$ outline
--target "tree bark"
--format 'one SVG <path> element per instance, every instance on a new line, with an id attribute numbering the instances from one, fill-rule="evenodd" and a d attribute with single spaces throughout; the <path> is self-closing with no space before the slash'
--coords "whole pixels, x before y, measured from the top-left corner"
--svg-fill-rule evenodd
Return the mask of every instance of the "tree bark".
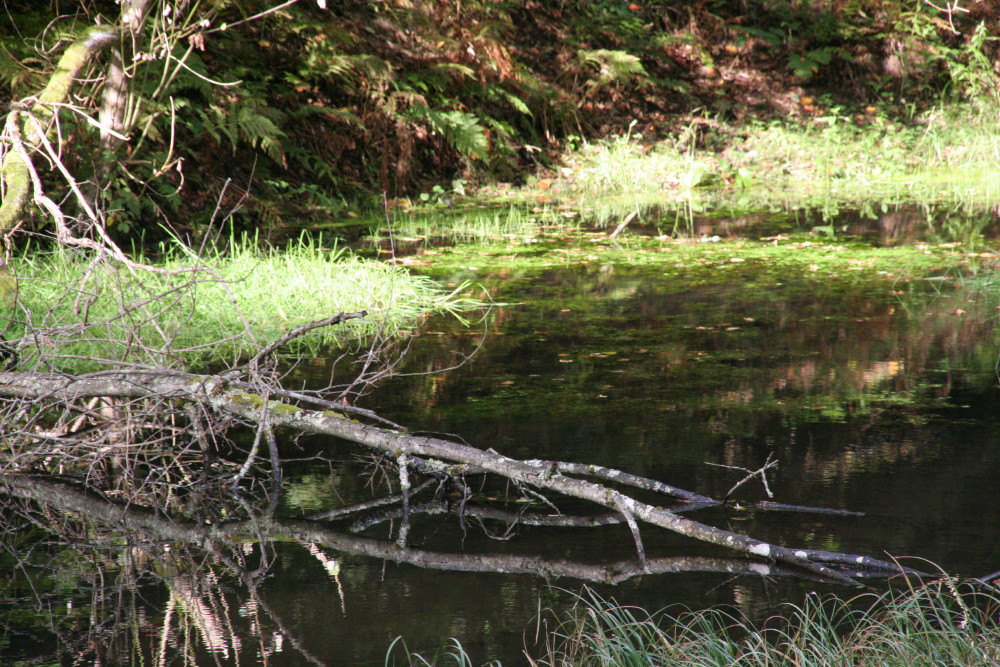
<path id="1" fill-rule="evenodd" d="M 111 47 L 110 56 L 106 72 L 98 117 L 100 125 L 99 147 L 101 154 L 92 182 L 87 189 L 91 208 L 95 212 L 100 210 L 98 198 L 109 182 L 115 161 L 110 158 L 121 146 L 124 141 L 123 136 L 132 129 L 134 122 L 128 115 L 135 113 L 132 107 L 134 99 L 128 65 L 136 51 L 136 44 L 149 12 L 150 0 L 124 0 L 121 4 L 120 35 L 119 43 Z"/>

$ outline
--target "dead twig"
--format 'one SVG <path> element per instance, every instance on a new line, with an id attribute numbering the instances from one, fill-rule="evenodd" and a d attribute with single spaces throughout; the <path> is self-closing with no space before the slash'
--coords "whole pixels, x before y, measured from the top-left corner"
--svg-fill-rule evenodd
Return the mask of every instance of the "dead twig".
<path id="1" fill-rule="evenodd" d="M 764 465 L 760 468 L 756 470 L 751 470 L 743 467 L 705 462 L 706 465 L 743 471 L 748 474 L 728 490 L 723 499 L 723 503 L 728 503 L 732 495 L 736 490 L 755 477 L 760 477 L 768 498 L 774 498 L 774 493 L 770 490 L 766 476 L 766 471 L 777 466 L 779 460 L 772 460 L 772 454 L 769 453 Z"/>

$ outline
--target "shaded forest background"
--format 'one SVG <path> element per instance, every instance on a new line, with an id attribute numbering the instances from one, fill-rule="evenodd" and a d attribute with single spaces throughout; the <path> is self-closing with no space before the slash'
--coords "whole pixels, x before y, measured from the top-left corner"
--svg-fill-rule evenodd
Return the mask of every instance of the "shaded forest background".
<path id="1" fill-rule="evenodd" d="M 682 0 L 669 2 L 495 0 L 278 2 L 274 0 L 183 2 L 147 0 L 152 5 L 124 61 L 131 85 L 127 141 L 111 152 L 81 114 L 68 107 L 59 113 L 63 159 L 81 182 L 97 173 L 109 230 L 121 237 L 155 239 L 162 224 L 183 232 L 204 229 L 216 208 L 238 209 L 236 221 L 250 227 L 283 218 L 322 219 L 360 205 L 419 193 L 439 184 L 460 195 L 486 182 L 514 182 L 554 161 L 567 144 L 627 131 L 650 141 L 669 139 L 682 127 L 695 126 L 700 147 L 721 149 L 730 137 L 753 130 L 748 121 L 775 118 L 807 121 L 834 106 L 861 124 L 876 115 L 918 124 L 929 107 L 958 103 L 970 114 L 997 113 L 996 1 L 936 6 L 929 1 L 861 0 Z M 12 99 L 23 99 L 41 90 L 65 46 L 94 22 L 118 24 L 131 2 L 4 0 L 0 78 Z M 96 112 L 104 84 L 105 54 L 74 93 L 77 110 Z M 52 192 L 67 187 L 53 179 Z"/>

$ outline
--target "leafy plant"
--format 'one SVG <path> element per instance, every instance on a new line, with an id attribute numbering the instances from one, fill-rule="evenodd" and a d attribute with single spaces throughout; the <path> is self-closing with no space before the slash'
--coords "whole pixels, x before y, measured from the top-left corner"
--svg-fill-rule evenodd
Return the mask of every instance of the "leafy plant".
<path id="1" fill-rule="evenodd" d="M 811 50 L 803 54 L 790 54 L 788 60 L 788 67 L 794 72 L 796 76 L 805 81 L 809 80 L 815 74 L 819 72 L 822 66 L 829 65 L 835 56 L 850 60 L 850 54 L 845 49 L 838 47 L 826 46 Z"/>
<path id="2" fill-rule="evenodd" d="M 624 51 L 603 49 L 591 50 L 582 49 L 578 53 L 579 61 L 584 69 L 592 73 L 585 85 L 592 91 L 599 90 L 609 85 L 635 82 L 641 85 L 648 80 L 648 74 L 638 57 Z"/>
<path id="3" fill-rule="evenodd" d="M 433 129 L 438 132 L 462 155 L 467 158 L 482 160 L 488 159 L 489 153 L 489 140 L 485 129 L 475 115 L 462 111 L 438 111 L 417 107 L 414 111 L 415 115 L 424 117 Z"/>

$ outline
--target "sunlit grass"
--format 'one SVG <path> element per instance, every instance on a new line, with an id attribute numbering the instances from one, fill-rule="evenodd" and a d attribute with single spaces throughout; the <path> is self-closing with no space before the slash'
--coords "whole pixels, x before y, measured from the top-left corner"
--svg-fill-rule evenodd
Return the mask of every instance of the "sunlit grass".
<path id="1" fill-rule="evenodd" d="M 145 362 L 185 359 L 206 361 L 244 353 L 272 341 L 294 327 L 345 312 L 367 311 L 369 316 L 314 331 L 289 348 L 356 344 L 376 333 L 389 338 L 418 323 L 426 313 L 460 312 L 476 307 L 477 302 L 458 293 L 468 288 L 444 289 L 429 278 L 413 275 L 403 268 L 360 258 L 343 249 L 324 249 L 305 239 L 281 251 L 261 248 L 249 240 L 233 242 L 226 253 L 215 252 L 200 256 L 178 245 L 168 247 L 158 265 L 166 269 L 201 269 L 197 272 L 166 275 L 128 269 L 64 249 L 48 252 L 28 252 L 14 262 L 19 279 L 20 312 L 15 312 L 8 340 L 29 328 L 40 333 L 20 355 L 27 361 L 42 356 L 78 366 L 97 359 Z"/>
<path id="2" fill-rule="evenodd" d="M 713 160 L 693 149 L 693 134 L 683 134 L 671 141 L 652 143 L 632 134 L 631 130 L 625 135 L 598 141 L 583 143 L 578 149 L 567 154 L 564 159 L 572 170 L 572 189 L 590 196 L 628 195 L 680 194 L 718 179 L 713 173 Z"/>
<path id="3" fill-rule="evenodd" d="M 995 122 L 987 122 L 961 107 L 947 111 L 937 110 L 911 120 L 891 119 L 877 114 L 859 117 L 841 109 L 829 109 L 817 116 L 800 121 L 752 121 L 741 127 L 731 127 L 709 144 L 724 150 L 702 149 L 693 125 L 667 140 L 652 142 L 632 133 L 583 144 L 565 153 L 551 190 L 555 199 L 578 199 L 599 212 L 598 220 L 614 221 L 613 209 L 626 212 L 638 202 L 700 209 L 717 207 L 818 206 L 833 202 L 970 201 L 989 204 L 1000 192 L 1000 177 L 994 166 L 1000 158 L 1000 130 Z M 600 199 L 609 198 L 603 208 Z"/>

